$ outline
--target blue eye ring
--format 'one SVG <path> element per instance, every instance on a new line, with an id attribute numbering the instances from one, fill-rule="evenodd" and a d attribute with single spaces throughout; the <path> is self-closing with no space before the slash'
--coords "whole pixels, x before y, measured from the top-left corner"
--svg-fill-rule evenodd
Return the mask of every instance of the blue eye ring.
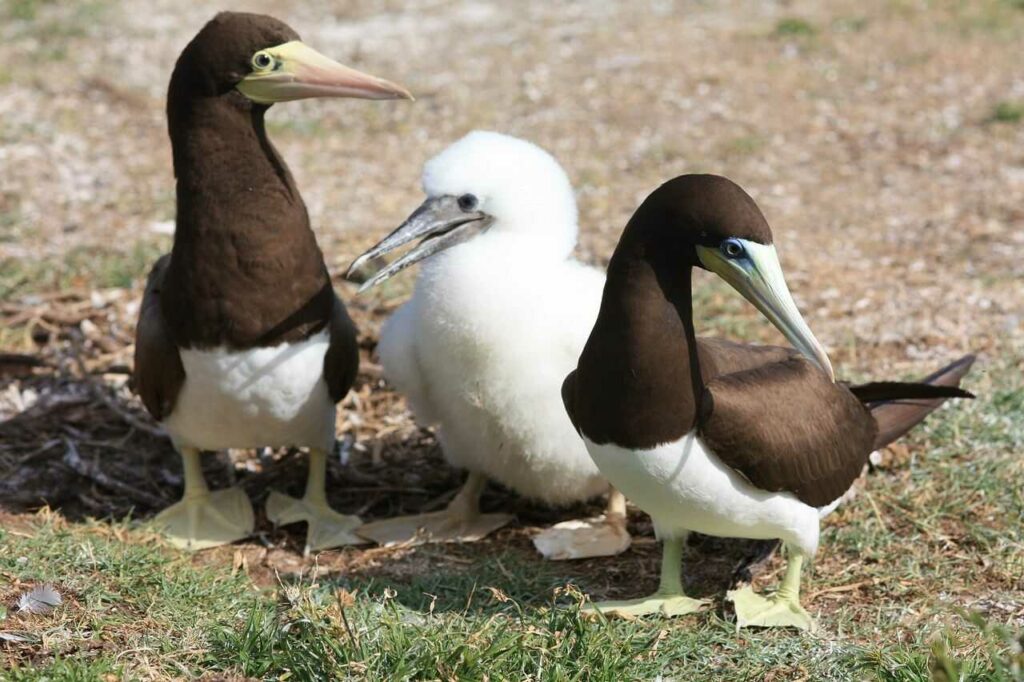
<path id="1" fill-rule="evenodd" d="M 727 239 L 722 242 L 720 246 L 721 251 L 728 259 L 737 259 L 745 255 L 745 249 L 741 242 L 737 239 Z"/>

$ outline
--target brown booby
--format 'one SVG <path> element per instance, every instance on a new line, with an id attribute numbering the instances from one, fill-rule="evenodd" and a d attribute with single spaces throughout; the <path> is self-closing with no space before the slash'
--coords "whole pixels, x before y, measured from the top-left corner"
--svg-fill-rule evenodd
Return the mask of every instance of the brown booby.
<path id="1" fill-rule="evenodd" d="M 245 493 L 237 488 L 209 492 L 200 467 L 199 451 L 268 446 L 310 448 L 310 464 L 305 496 L 300 500 L 272 492 L 267 502 L 267 516 L 277 524 L 308 521 L 306 551 L 362 541 L 352 532 L 361 520 L 337 513 L 328 506 L 325 491 L 326 460 L 335 442 L 335 407 L 348 391 L 359 369 L 355 327 L 333 288 L 304 204 L 287 165 L 267 137 L 263 117 L 273 103 L 313 97 L 351 97 L 369 99 L 412 99 L 404 88 L 334 62 L 303 43 L 293 29 L 269 16 L 223 12 L 207 23 L 181 53 L 169 83 L 167 112 L 177 190 L 176 229 L 171 253 L 160 258 L 149 276 L 136 333 L 134 382 L 141 400 L 170 436 L 184 463 L 184 498 L 156 516 L 175 543 L 194 550 L 246 538 L 253 530 L 253 510 Z"/>
<path id="2" fill-rule="evenodd" d="M 751 197 L 730 180 L 712 175 L 682 175 L 660 186 L 635 210 L 610 260 L 600 313 L 575 370 L 567 376 L 562 389 L 564 405 L 603 475 L 649 515 L 664 546 L 659 590 L 648 598 L 595 604 L 596 610 L 632 615 L 659 612 L 674 616 L 699 609 L 703 603 L 684 595 L 680 573 L 681 543 L 690 531 L 728 537 L 782 540 L 788 551 L 788 566 L 779 590 L 767 599 L 747 588 L 729 593 L 740 625 L 812 627 L 813 621 L 799 603 L 800 572 L 804 558 L 814 556 L 819 542 L 819 517 L 834 507 L 862 471 L 870 453 L 903 434 L 948 397 L 972 397 L 956 386 L 974 359 L 968 355 L 921 383 L 882 382 L 851 387 L 835 381 L 829 358 L 802 318 L 786 286 L 768 223 Z M 713 271 L 736 289 L 776 326 L 796 349 L 742 344 L 696 336 L 692 317 L 691 274 L 694 267 Z"/>

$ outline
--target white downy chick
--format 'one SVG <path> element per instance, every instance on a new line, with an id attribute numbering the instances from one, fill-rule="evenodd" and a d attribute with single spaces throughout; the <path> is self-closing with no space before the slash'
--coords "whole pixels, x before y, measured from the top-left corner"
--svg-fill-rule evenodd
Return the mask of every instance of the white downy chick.
<path id="1" fill-rule="evenodd" d="M 487 477 L 524 495 L 556 506 L 584 500 L 609 490 L 561 405 L 561 383 L 574 367 L 598 312 L 604 281 L 603 273 L 570 257 L 577 240 L 577 212 L 572 187 L 563 169 L 550 154 L 528 142 L 499 133 L 475 131 L 456 142 L 425 164 L 422 186 L 428 198 L 401 227 L 357 260 L 352 267 L 418 239 L 421 243 L 367 280 L 364 290 L 416 262 L 422 261 L 413 296 L 384 324 L 378 349 L 385 376 L 406 397 L 419 424 L 436 426 L 446 460 L 471 472 L 467 484 L 445 512 L 384 521 L 364 526 L 359 533 L 383 543 L 405 542 L 417 536 L 437 540 L 472 540 L 508 522 L 509 514 L 480 515 L 477 503 Z M 554 559 L 617 553 L 628 547 L 629 537 L 624 528 L 624 502 L 616 492 L 610 498 L 610 513 L 597 521 L 567 522 L 537 538 L 538 549 Z"/>

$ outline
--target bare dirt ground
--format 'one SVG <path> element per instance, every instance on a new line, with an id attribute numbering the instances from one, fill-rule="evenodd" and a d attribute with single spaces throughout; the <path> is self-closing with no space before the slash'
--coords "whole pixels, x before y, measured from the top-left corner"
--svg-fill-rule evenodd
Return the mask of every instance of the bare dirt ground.
<path id="1" fill-rule="evenodd" d="M 340 275 L 357 253 L 394 227 L 421 201 L 418 180 L 423 161 L 466 132 L 481 127 L 523 136 L 548 149 L 563 163 L 578 192 L 581 232 L 580 258 L 604 265 L 631 210 L 660 182 L 683 172 L 714 172 L 733 178 L 754 195 L 773 227 L 788 279 L 809 324 L 829 349 L 840 374 L 851 378 L 920 376 L 968 351 L 980 354 L 974 378 L 1024 369 L 1024 74 L 1020 71 L 1024 10 L 1015 2 L 732 2 L 664 1 L 607 3 L 255 0 L 244 8 L 275 14 L 326 55 L 408 86 L 416 103 L 306 102 L 274 107 L 270 133 L 295 173 L 329 264 L 363 334 L 364 370 L 339 419 L 349 466 L 331 465 L 335 507 L 371 518 L 441 505 L 461 477 L 443 464 L 432 436 L 410 422 L 400 398 L 383 387 L 372 353 L 380 323 L 401 300 L 400 290 L 357 300 Z M 75 3 L 10 0 L 0 6 L 0 345 L 0 392 L 0 510 L 25 514 L 47 504 L 70 518 L 148 516 L 176 497 L 181 471 L 169 444 L 126 389 L 133 331 L 145 268 L 171 241 L 174 189 L 163 111 L 166 83 L 179 50 L 222 5 L 210 2 L 89 0 Z M 258 501 L 270 487 L 300 490 L 305 471 L 300 454 L 239 452 L 207 465 L 213 484 L 238 480 Z M 307 565 L 294 553 L 300 536 L 262 526 L 259 541 L 196 559 L 216 562 L 239 550 L 266 574 Z M 706 327 L 764 341 L 779 340 L 740 300 L 714 287 L 707 295 Z M 513 506 L 521 522 L 491 542 L 527 548 L 530 529 L 576 512 L 550 511 L 493 489 L 486 504 Z M 636 589 L 637 568 L 653 580 L 657 549 L 642 536 L 628 563 L 593 565 L 612 595 Z M 338 569 L 376 571 L 381 550 L 343 551 L 324 558 Z M 634 532 L 649 535 L 646 519 L 635 515 Z M 729 575 L 732 556 L 709 581 Z M 392 571 L 402 571 L 401 555 L 390 555 Z"/>

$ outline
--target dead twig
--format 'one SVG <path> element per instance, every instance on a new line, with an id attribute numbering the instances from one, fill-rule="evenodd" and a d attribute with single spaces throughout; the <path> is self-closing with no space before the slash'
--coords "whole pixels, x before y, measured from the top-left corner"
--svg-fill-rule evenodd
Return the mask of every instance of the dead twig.
<path id="1" fill-rule="evenodd" d="M 117 401 L 108 395 L 104 389 L 93 382 L 90 382 L 90 388 L 94 395 L 110 409 L 114 412 L 124 421 L 131 426 L 152 436 L 161 439 L 168 439 L 167 435 L 161 428 L 153 426 L 135 416 Z"/>
<path id="2" fill-rule="evenodd" d="M 167 434 L 160 428 L 152 425 L 137 417 L 107 393 L 107 389 L 91 378 L 90 374 L 86 367 L 80 351 L 80 345 L 76 342 L 73 346 L 72 358 L 91 394 L 117 415 L 126 423 L 136 429 L 159 439 L 168 439 Z"/>
<path id="3" fill-rule="evenodd" d="M 124 495 L 135 501 L 152 508 L 158 508 L 164 506 L 165 502 L 163 499 L 137 489 L 107 475 L 94 462 L 90 463 L 83 460 L 74 442 L 68 438 L 64 438 L 65 450 L 62 462 L 76 473 L 97 483 L 102 486 Z"/>

